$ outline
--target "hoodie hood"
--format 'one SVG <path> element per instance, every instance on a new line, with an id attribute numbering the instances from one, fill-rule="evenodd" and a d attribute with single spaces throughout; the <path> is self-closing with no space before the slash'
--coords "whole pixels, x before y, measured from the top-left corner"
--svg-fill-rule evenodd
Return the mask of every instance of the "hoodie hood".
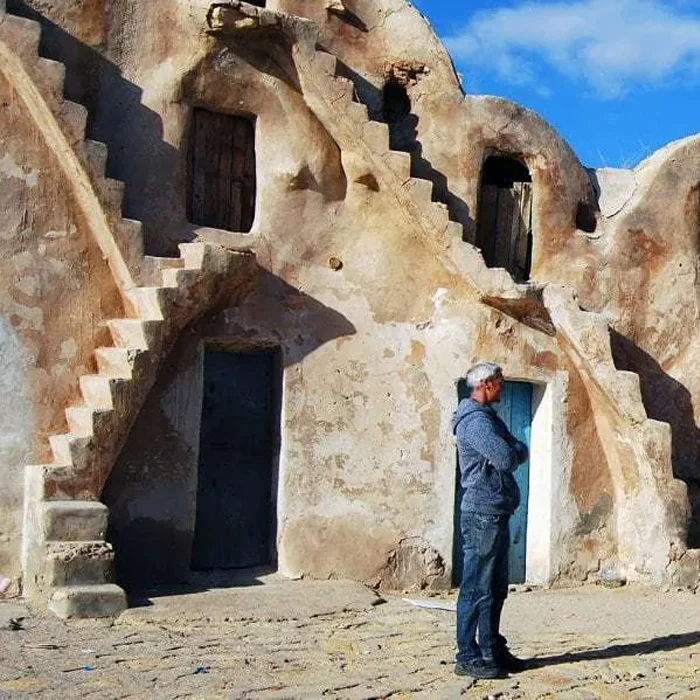
<path id="1" fill-rule="evenodd" d="M 453 415 L 452 422 L 452 429 L 455 434 L 458 426 L 462 421 L 469 416 L 480 412 L 493 415 L 494 411 L 490 406 L 482 404 L 470 398 L 462 400 L 459 404 L 457 409 Z"/>

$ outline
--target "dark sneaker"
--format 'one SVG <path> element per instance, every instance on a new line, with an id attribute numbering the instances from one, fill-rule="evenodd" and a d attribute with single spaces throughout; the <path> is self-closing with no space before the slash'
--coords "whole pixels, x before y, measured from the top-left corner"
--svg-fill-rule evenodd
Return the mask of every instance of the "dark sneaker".
<path id="1" fill-rule="evenodd" d="M 508 672 L 517 673 L 523 671 L 527 668 L 527 662 L 513 655 L 507 647 L 505 647 L 496 652 L 496 661 L 499 666 Z"/>
<path id="2" fill-rule="evenodd" d="M 478 679 L 495 679 L 503 676 L 502 670 L 492 661 L 479 658 L 463 662 L 456 662 L 454 671 L 457 676 L 469 676 Z"/>

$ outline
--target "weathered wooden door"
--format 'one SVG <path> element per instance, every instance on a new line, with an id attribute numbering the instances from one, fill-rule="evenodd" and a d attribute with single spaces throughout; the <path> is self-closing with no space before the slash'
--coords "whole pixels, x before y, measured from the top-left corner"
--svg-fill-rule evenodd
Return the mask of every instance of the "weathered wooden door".
<path id="1" fill-rule="evenodd" d="M 214 113 L 203 109 L 195 109 L 193 117 L 193 132 L 191 148 L 191 158 L 189 216 L 191 222 L 199 225 L 223 229 L 235 232 L 249 232 L 252 226 L 255 212 L 256 182 L 255 135 L 253 122 L 244 117 Z"/>
<path id="2" fill-rule="evenodd" d="M 530 447 L 530 439 L 532 416 L 532 384 L 520 382 L 505 382 L 500 402 L 492 405 L 512 434 Z M 511 543 L 509 558 L 509 583 L 524 583 L 526 574 L 526 548 L 529 483 L 529 461 L 519 467 L 515 473 L 516 480 L 520 488 L 521 498 L 520 505 L 512 517 L 509 524 Z M 463 554 L 463 541 L 460 528 L 460 508 L 462 496 L 459 468 L 457 464 L 457 482 L 455 508 L 453 560 L 453 580 L 456 586 L 461 581 Z M 458 386 L 458 400 L 468 397 L 467 383 L 462 380 Z"/>
<path id="3" fill-rule="evenodd" d="M 266 353 L 240 354 L 207 350 L 205 357 L 195 533 L 192 557 L 192 569 L 239 568 L 270 564 L 273 547 L 273 526 L 272 481 L 277 448 L 279 398 L 275 355 Z"/>
<path id="4" fill-rule="evenodd" d="M 501 267 L 507 269 L 518 282 L 529 279 L 532 253 L 532 182 L 513 182 L 512 186 L 482 185 L 480 206 L 478 239 L 486 264 L 490 267 Z"/>

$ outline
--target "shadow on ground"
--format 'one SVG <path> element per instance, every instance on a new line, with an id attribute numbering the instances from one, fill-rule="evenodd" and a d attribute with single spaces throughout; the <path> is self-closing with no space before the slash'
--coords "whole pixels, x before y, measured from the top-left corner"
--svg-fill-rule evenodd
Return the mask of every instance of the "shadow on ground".
<path id="1" fill-rule="evenodd" d="M 542 668 L 554 665 L 590 661 L 604 660 L 629 656 L 639 656 L 656 652 L 673 650 L 694 645 L 700 643 L 700 631 L 689 633 L 670 635 L 640 642 L 629 644 L 623 644 L 613 645 L 605 648 L 573 652 L 550 656 L 532 658 L 528 662 L 528 669 Z"/>

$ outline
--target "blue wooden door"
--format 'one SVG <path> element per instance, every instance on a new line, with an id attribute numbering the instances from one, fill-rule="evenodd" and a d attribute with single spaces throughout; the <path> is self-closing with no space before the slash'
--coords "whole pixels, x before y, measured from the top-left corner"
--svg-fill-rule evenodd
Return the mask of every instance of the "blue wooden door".
<path id="1" fill-rule="evenodd" d="M 530 447 L 530 439 L 532 415 L 532 384 L 520 382 L 506 382 L 499 403 L 492 405 L 499 416 L 505 423 L 513 435 Z M 527 508 L 529 489 L 529 461 L 519 467 L 515 473 L 521 496 L 520 506 L 510 520 L 510 532 L 511 542 L 509 562 L 509 582 L 516 584 L 525 582 L 526 564 Z M 456 586 L 460 583 L 462 571 L 463 547 L 459 516 L 462 493 L 458 464 L 457 467 L 457 483 L 455 505 L 455 532 L 453 552 L 453 581 Z M 468 397 L 466 384 L 463 379 L 458 385 L 458 400 Z"/>

